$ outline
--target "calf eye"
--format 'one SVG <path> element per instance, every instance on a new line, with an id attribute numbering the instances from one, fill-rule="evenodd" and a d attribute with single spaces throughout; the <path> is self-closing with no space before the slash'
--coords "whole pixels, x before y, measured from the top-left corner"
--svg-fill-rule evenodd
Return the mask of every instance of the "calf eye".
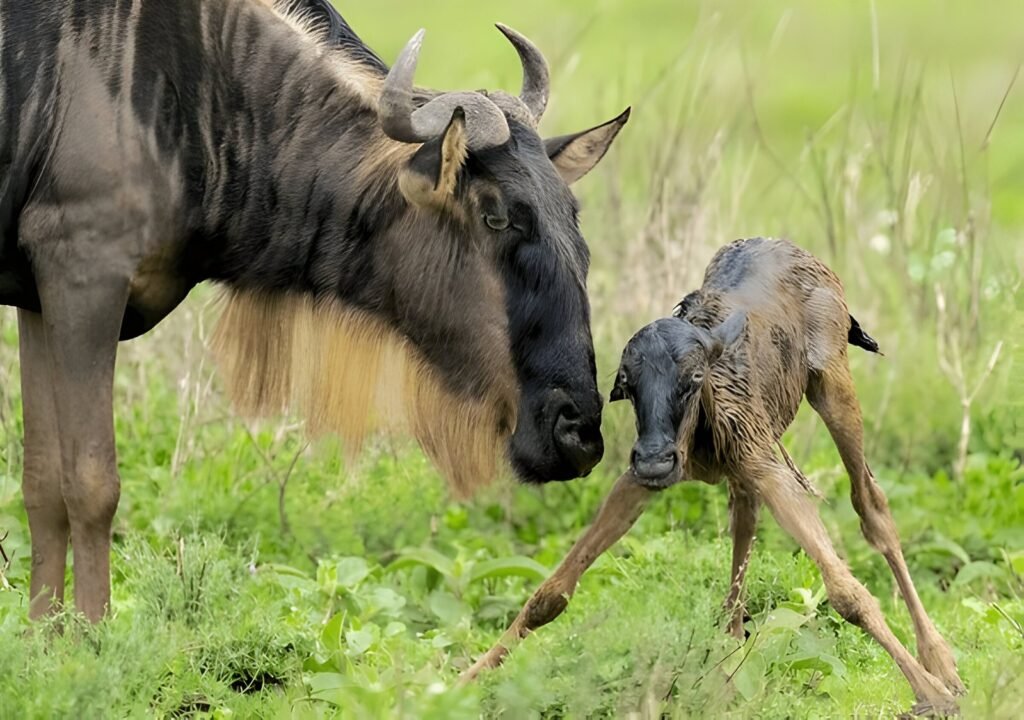
<path id="1" fill-rule="evenodd" d="M 500 216 L 485 214 L 484 217 L 485 222 L 490 229 L 497 231 L 501 231 L 505 230 L 509 227 L 510 223 L 508 216 Z"/>

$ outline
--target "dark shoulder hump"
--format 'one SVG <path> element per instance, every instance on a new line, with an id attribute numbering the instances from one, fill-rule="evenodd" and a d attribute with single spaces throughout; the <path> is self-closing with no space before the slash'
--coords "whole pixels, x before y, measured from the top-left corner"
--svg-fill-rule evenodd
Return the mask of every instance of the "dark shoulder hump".
<path id="1" fill-rule="evenodd" d="M 358 62 L 385 74 L 388 72 L 388 66 L 356 33 L 329 0 L 279 0 L 279 6 L 284 12 L 307 19 L 324 34 L 325 41 L 328 45 L 342 50 L 350 57 Z"/>
<path id="2" fill-rule="evenodd" d="M 850 314 L 850 328 L 848 334 L 848 340 L 849 344 L 862 348 L 868 351 L 882 355 L 878 342 L 864 331 L 857 320 Z"/>

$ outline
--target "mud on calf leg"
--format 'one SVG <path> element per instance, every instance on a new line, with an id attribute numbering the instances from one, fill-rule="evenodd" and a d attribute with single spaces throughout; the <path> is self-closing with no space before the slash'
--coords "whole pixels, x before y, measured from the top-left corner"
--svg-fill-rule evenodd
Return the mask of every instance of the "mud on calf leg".
<path id="1" fill-rule="evenodd" d="M 568 596 L 572 594 L 572 589 L 566 589 L 557 585 L 550 587 L 542 586 L 530 600 L 524 610 L 524 629 L 528 632 L 544 626 L 559 616 L 566 608 L 568 604 Z"/>

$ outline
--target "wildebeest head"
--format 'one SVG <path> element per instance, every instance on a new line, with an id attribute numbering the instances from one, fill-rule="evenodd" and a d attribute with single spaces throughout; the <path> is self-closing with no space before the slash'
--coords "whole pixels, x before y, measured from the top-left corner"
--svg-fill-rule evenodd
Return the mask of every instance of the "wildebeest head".
<path id="1" fill-rule="evenodd" d="M 533 482 L 571 479 L 588 473 L 604 454 L 600 425 L 602 402 L 598 392 L 586 284 L 590 256 L 579 226 L 576 200 L 568 187 L 597 165 L 628 118 L 628 110 L 614 120 L 577 134 L 543 140 L 535 130 L 548 101 L 548 68 L 542 55 L 527 39 L 507 27 L 498 26 L 517 50 L 524 68 L 523 90 L 518 97 L 499 92 L 464 92 L 442 93 L 413 89 L 413 78 L 423 34 L 419 32 L 405 48 L 385 79 L 379 105 L 381 126 L 390 139 L 420 145 L 399 170 L 398 186 L 405 199 L 406 220 L 396 224 L 422 236 L 449 237 L 455 246 L 450 252 L 475 254 L 484 259 L 482 267 L 497 283 L 499 308 L 459 308 L 502 326 L 519 393 L 508 456 L 519 478 Z M 422 351 L 445 371 L 442 355 L 454 349 L 453 343 L 437 337 L 419 339 L 412 337 Z M 475 372 L 464 363 L 450 363 L 446 372 L 456 384 Z M 482 305 L 481 296 L 463 292 L 467 302 Z"/>
<path id="2" fill-rule="evenodd" d="M 625 347 L 610 401 L 629 399 L 634 406 L 638 436 L 631 453 L 630 464 L 637 481 L 652 489 L 662 489 L 682 480 L 703 402 L 708 402 L 705 391 L 708 375 L 725 350 L 741 336 L 746 320 L 745 313 L 737 312 L 710 332 L 683 319 L 674 317 L 657 320 L 636 333 Z"/>

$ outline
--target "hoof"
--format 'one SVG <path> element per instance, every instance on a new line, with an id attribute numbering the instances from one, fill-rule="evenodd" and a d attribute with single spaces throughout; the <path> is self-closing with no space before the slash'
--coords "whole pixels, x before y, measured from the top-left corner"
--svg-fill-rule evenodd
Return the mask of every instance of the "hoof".
<path id="1" fill-rule="evenodd" d="M 937 643 L 920 646 L 920 661 L 926 670 L 941 681 L 953 696 L 961 696 L 966 694 L 966 689 L 957 671 L 953 656 L 945 642 L 940 639 Z"/>
<path id="2" fill-rule="evenodd" d="M 897 716 L 899 720 L 914 720 L 914 718 L 926 717 L 931 718 L 948 718 L 960 716 L 960 710 L 958 706 L 955 702 L 943 701 L 933 702 L 923 701 L 915 704 L 909 712 L 901 714 Z"/>
<path id="3" fill-rule="evenodd" d="M 458 680 L 458 685 L 463 686 L 467 685 L 475 681 L 482 672 L 496 668 L 501 665 L 508 651 L 506 648 L 500 645 L 497 645 L 480 658 L 469 668 L 460 674 Z"/>

